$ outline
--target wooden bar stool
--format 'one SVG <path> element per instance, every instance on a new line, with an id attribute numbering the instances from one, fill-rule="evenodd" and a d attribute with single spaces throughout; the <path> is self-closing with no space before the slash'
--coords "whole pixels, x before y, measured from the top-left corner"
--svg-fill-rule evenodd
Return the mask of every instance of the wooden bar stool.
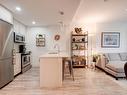
<path id="1" fill-rule="evenodd" d="M 70 58 L 64 58 L 63 61 L 63 79 L 64 81 L 65 71 L 66 67 L 65 66 L 67 65 L 69 70 L 70 76 L 72 76 L 73 82 L 74 80 L 74 74 L 73 70 L 72 59 Z M 67 63 L 67 64 L 66 64 L 66 63 Z"/>

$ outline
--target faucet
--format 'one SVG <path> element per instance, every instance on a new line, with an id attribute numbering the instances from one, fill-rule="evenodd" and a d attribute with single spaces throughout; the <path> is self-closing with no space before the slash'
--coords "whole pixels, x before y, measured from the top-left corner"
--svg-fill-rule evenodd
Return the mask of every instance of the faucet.
<path id="1" fill-rule="evenodd" d="M 54 46 L 55 50 L 57 47 L 57 49 L 58 54 L 60 52 L 60 48 L 59 44 L 55 44 Z"/>

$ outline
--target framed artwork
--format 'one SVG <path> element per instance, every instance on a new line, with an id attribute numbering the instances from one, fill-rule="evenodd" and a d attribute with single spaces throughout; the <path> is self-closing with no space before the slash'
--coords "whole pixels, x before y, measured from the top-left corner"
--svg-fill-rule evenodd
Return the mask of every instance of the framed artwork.
<path id="1" fill-rule="evenodd" d="M 104 48 L 119 48 L 120 46 L 120 33 L 118 32 L 102 32 L 101 39 L 101 47 Z"/>
<path id="2" fill-rule="evenodd" d="M 45 34 L 37 34 L 36 37 L 36 46 L 40 47 L 44 47 L 45 45 Z"/>
<path id="3" fill-rule="evenodd" d="M 60 40 L 60 34 L 59 36 L 58 34 L 54 36 L 54 40 L 56 41 Z"/>

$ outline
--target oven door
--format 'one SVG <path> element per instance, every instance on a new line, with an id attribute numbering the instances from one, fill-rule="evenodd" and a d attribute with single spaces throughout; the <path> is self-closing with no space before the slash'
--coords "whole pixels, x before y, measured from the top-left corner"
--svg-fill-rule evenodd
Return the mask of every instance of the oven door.
<path id="1" fill-rule="evenodd" d="M 22 68 L 23 68 L 30 64 L 30 55 L 22 55 Z"/>

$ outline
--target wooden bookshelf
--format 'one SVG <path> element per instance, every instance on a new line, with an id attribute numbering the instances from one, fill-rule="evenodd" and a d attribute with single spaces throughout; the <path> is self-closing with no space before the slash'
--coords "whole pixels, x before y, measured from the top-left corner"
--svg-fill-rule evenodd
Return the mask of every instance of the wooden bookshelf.
<path id="1" fill-rule="evenodd" d="M 88 58 L 87 59 L 88 49 L 88 32 L 83 33 L 85 34 L 79 33 L 81 34 L 74 34 L 72 31 L 71 38 L 71 55 L 73 62 L 73 67 L 76 68 L 76 67 L 79 68 L 85 67 L 86 63 Z"/>

